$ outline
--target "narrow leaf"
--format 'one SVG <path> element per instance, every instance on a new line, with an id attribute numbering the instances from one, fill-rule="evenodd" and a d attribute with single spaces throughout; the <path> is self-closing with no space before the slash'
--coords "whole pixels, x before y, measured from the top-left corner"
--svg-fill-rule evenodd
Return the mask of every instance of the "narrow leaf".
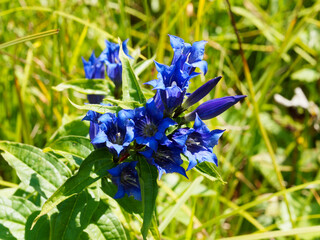
<path id="1" fill-rule="evenodd" d="M 63 91 L 69 89 L 70 89 L 74 90 L 80 93 L 87 94 L 107 95 L 111 92 L 109 88 L 114 88 L 114 85 L 112 81 L 103 79 L 74 79 L 67 81 L 60 84 L 52 88 L 57 91 Z"/>
<path id="2" fill-rule="evenodd" d="M 124 101 L 112 98 L 110 98 L 106 97 L 105 99 L 104 97 L 104 102 L 108 102 L 109 103 L 120 107 L 126 109 L 134 109 L 134 108 L 142 106 L 143 105 L 136 101 Z"/>
<path id="3" fill-rule="evenodd" d="M 119 55 L 121 63 L 122 63 L 122 82 L 123 100 L 126 101 L 136 101 L 140 103 L 145 104 L 146 100 L 142 92 L 141 88 L 139 84 L 138 79 L 133 70 L 128 58 L 123 51 L 122 46 L 122 44 L 119 40 L 120 50 Z"/>
<path id="4" fill-rule="evenodd" d="M 14 45 L 28 41 L 29 41 L 45 37 L 56 34 L 58 34 L 59 30 L 60 29 L 54 29 L 52 30 L 51 30 L 43 32 L 30 35 L 13 40 L 5 43 L 0 44 L 0 49 L 1 49 Z"/>
<path id="5" fill-rule="evenodd" d="M 158 173 L 156 167 L 148 163 L 144 157 L 139 156 L 139 161 L 137 166 L 138 168 L 139 178 L 141 189 L 142 198 L 143 212 L 143 222 L 141 230 L 144 240 L 147 237 L 149 228 L 150 228 L 152 219 L 154 214 L 156 199 L 158 191 L 157 180 Z"/>
<path id="6" fill-rule="evenodd" d="M 42 216 L 46 214 L 50 211 L 60 203 L 75 194 L 79 193 L 90 185 L 98 180 L 103 177 L 107 175 L 107 170 L 111 169 L 114 165 L 112 158 L 112 154 L 107 151 L 104 147 L 103 149 L 99 149 L 93 152 L 85 159 L 81 165 L 77 174 L 68 179 L 44 204 L 40 213 L 34 221 L 33 224 L 34 225 L 38 219 Z"/>
<path id="7" fill-rule="evenodd" d="M 97 104 L 90 104 L 82 105 L 78 105 L 74 103 L 69 99 L 70 103 L 75 107 L 78 109 L 85 110 L 91 110 L 96 112 L 101 113 L 101 114 L 110 112 L 113 113 L 117 112 L 121 110 L 121 108 L 117 106 L 109 106 Z"/>
<path id="8" fill-rule="evenodd" d="M 196 169 L 196 170 L 205 177 L 212 181 L 216 181 L 217 180 L 224 184 L 226 183 L 222 178 L 218 171 L 216 167 L 213 163 L 205 162 L 204 162 L 197 164 Z"/>
<path id="9" fill-rule="evenodd" d="M 31 186 L 37 191 L 45 198 L 49 197 L 71 174 L 70 170 L 62 163 L 56 158 L 52 155 L 48 153 L 45 153 L 40 149 L 29 145 L 4 141 L 0 141 L 0 148 L 6 152 L 2 154 L 3 158 L 15 169 L 21 181 L 22 181 L 27 185 Z"/>

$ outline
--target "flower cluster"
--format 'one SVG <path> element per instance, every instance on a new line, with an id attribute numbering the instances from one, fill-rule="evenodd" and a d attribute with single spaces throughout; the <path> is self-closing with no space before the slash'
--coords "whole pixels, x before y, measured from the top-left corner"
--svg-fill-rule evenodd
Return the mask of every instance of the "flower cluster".
<path id="1" fill-rule="evenodd" d="M 105 41 L 106 47 L 97 59 L 93 50 L 91 56 L 87 62 L 83 57 L 82 59 L 84 67 L 85 75 L 87 79 L 105 79 L 105 67 L 106 65 L 107 75 L 114 83 L 115 85 L 115 94 L 118 99 L 119 97 L 119 91 L 121 90 L 122 80 L 121 82 L 122 76 L 122 65 L 119 58 L 119 52 L 120 48 L 119 44 L 111 43 L 113 42 Z M 103 95 L 94 95 L 92 94 L 87 96 L 89 103 L 93 104 L 97 104 L 101 103 L 104 97 Z M 130 58 L 133 58 L 128 54 L 127 43 L 128 39 L 122 43 L 122 47 L 125 54 Z"/>
<path id="2" fill-rule="evenodd" d="M 148 100 L 145 106 L 134 109 L 124 109 L 116 113 L 106 113 L 102 115 L 93 111 L 89 111 L 84 119 L 90 121 L 90 137 L 95 148 L 106 147 L 113 155 L 113 161 L 118 165 L 109 171 L 112 177 L 112 181 L 117 185 L 118 191 L 114 197 L 121 198 L 126 194 L 140 201 L 141 197 L 139 178 L 135 168 L 138 161 L 131 157 L 132 153 L 143 155 L 149 164 L 153 165 L 158 169 L 159 180 L 164 173 L 171 173 L 175 172 L 187 177 L 186 172 L 193 168 L 198 164 L 205 161 L 218 165 L 217 157 L 212 150 L 225 130 L 210 130 L 202 120 L 214 118 L 245 97 L 241 95 L 226 97 L 210 100 L 201 104 L 193 111 L 185 114 L 189 107 L 200 101 L 214 88 L 222 77 L 217 77 L 207 82 L 191 94 L 187 94 L 190 80 L 201 73 L 195 71 L 197 67 L 203 74 L 207 74 L 207 62 L 203 60 L 206 41 L 201 41 L 189 44 L 179 37 L 169 35 L 172 48 L 174 52 L 173 58 L 170 66 L 155 62 L 156 68 L 158 72 L 157 79 L 148 82 L 156 91 L 154 97 Z M 107 66 L 108 76 L 114 81 L 116 86 L 121 84 L 121 63 L 118 56 L 119 52 L 119 45 L 107 43 L 107 49 L 103 51 L 97 62 L 94 56 L 90 58 L 90 64 L 85 63 L 86 78 L 101 77 L 104 73 L 104 65 L 100 63 L 102 58 Z M 182 167 L 182 154 L 190 161 L 186 170 Z M 188 127 L 191 121 L 194 121 L 193 127 Z M 126 48 L 124 48 L 126 54 L 128 55 Z"/>

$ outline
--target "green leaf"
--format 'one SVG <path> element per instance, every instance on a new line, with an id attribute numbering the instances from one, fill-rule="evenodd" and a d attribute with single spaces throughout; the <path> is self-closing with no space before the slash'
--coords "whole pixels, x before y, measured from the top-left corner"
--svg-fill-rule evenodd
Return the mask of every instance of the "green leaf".
<path id="1" fill-rule="evenodd" d="M 91 110 L 102 114 L 110 112 L 113 113 L 115 113 L 121 110 L 122 109 L 118 106 L 109 106 L 97 104 L 90 104 L 82 105 L 78 105 L 74 103 L 69 99 L 70 103 L 75 107 L 78 109 L 85 110 Z"/>
<path id="2" fill-rule="evenodd" d="M 128 58 L 123 51 L 121 41 L 119 40 L 120 49 L 119 56 L 120 60 L 122 64 L 122 83 L 123 101 L 135 101 L 145 105 L 146 101 L 146 100 L 142 92 L 141 88 L 139 84 L 138 79 L 133 70 Z"/>
<path id="3" fill-rule="evenodd" d="M 68 122 L 59 127 L 57 131 L 51 136 L 50 140 L 51 142 L 63 136 L 72 135 L 81 136 L 85 136 L 88 134 L 89 130 L 89 126 L 87 122 L 85 121 L 81 121 L 81 120 L 83 117 L 80 119 L 76 119 Z"/>
<path id="4" fill-rule="evenodd" d="M 39 210 L 34 204 L 27 200 L 23 198 L 19 197 L 13 197 L 7 198 L 0 196 L 0 239 L 23 239 L 25 231 L 25 225 L 29 216 L 33 212 Z"/>
<path id="5" fill-rule="evenodd" d="M 99 205 L 99 200 L 95 199 L 95 196 L 91 193 L 87 191 L 83 191 L 80 193 L 72 196 L 61 203 L 57 207 L 59 212 L 55 213 L 54 222 L 55 220 L 54 227 L 52 233 L 53 239 L 59 239 L 63 240 L 74 239 L 78 239 L 84 230 L 89 224 L 92 217 Z"/>
<path id="6" fill-rule="evenodd" d="M 85 137 L 79 136 L 66 136 L 58 139 L 52 143 L 48 146 L 49 148 L 57 150 L 68 153 L 81 158 L 86 158 L 94 149 L 89 139 Z"/>
<path id="7" fill-rule="evenodd" d="M 142 201 L 143 209 L 143 222 L 141 230 L 144 240 L 147 237 L 149 228 L 150 228 L 155 208 L 156 199 L 158 191 L 157 180 L 158 173 L 156 167 L 148 163 L 144 157 L 140 156 L 136 156 L 138 159 L 138 165 L 137 163 L 140 184 L 141 188 Z"/>
<path id="8" fill-rule="evenodd" d="M 46 214 L 59 204 L 73 195 L 79 193 L 90 185 L 108 174 L 107 170 L 111 169 L 114 165 L 112 158 L 112 154 L 107 151 L 107 149 L 103 148 L 94 151 L 85 159 L 81 165 L 77 174 L 68 179 L 45 203 L 42 208 L 41 212 L 35 220 L 33 224 L 37 223 L 36 222 L 41 216 Z"/>
<path id="9" fill-rule="evenodd" d="M 118 199 L 114 199 L 126 212 L 131 213 L 136 213 L 140 214 L 143 212 L 142 203 L 141 201 L 137 200 L 135 200 L 133 196 L 128 197 L 126 194 L 123 198 Z M 104 178 L 103 180 L 102 178 L 102 190 L 108 195 L 113 198 L 115 195 L 117 191 L 117 186 L 111 182 L 110 181 L 110 180 Z"/>
<path id="10" fill-rule="evenodd" d="M 40 212 L 41 211 L 35 211 L 28 217 L 25 228 L 25 240 L 44 239 L 50 239 L 50 224 L 49 217 L 46 215 L 41 217 L 35 226 L 31 230 L 31 226 L 34 219 Z"/>
<path id="11" fill-rule="evenodd" d="M 75 90 L 76 91 L 80 93 L 86 94 L 107 95 L 111 94 L 110 88 L 114 88 L 114 85 L 112 81 L 104 79 L 74 79 L 67 81 L 60 84 L 52 88 L 57 91 L 63 91 L 69 89 Z"/>
<path id="12" fill-rule="evenodd" d="M 126 109 L 134 109 L 134 108 L 142 106 L 143 105 L 138 102 L 134 101 L 122 101 L 117 99 L 111 98 L 106 97 L 105 99 L 104 97 L 104 102 L 106 102 L 120 107 Z"/>
<path id="13" fill-rule="evenodd" d="M 37 191 L 45 198 L 49 197 L 71 174 L 70 170 L 62 163 L 56 158 L 52 155 L 48 153 L 45 153 L 40 149 L 29 145 L 11 142 L 4 141 L 0 141 L 0 148 L 6 152 L 2 154 L 3 158 L 15 169 L 21 181 L 22 181 L 27 185 L 31 186 Z"/>
<path id="14" fill-rule="evenodd" d="M 207 162 L 206 161 L 198 164 L 197 163 L 196 169 L 199 173 L 208 179 L 212 181 L 217 181 L 217 180 L 224 184 L 226 183 L 222 178 L 218 171 L 216 166 L 213 163 Z"/>
<path id="15" fill-rule="evenodd" d="M 101 201 L 100 201 L 98 209 L 94 212 L 91 222 L 85 230 L 85 232 L 89 235 L 90 239 L 97 240 L 107 240 L 111 239 L 115 240 L 117 239 L 121 240 L 123 239 L 127 239 L 124 229 L 119 220 L 111 210 L 111 209 L 105 202 Z"/>
<path id="16" fill-rule="evenodd" d="M 150 59 L 148 59 L 144 61 L 138 62 L 134 67 L 134 71 L 136 74 L 138 76 L 151 66 L 153 63 L 154 65 L 155 56 L 154 56 Z"/>
<path id="17" fill-rule="evenodd" d="M 160 234 L 158 227 L 158 224 L 156 215 L 154 214 L 151 222 L 150 231 L 155 240 L 159 240 L 161 239 Z"/>

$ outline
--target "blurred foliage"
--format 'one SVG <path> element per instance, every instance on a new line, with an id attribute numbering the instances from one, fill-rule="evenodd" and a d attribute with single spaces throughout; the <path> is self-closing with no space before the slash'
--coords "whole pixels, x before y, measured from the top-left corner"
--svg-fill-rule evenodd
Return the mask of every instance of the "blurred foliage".
<path id="1" fill-rule="evenodd" d="M 280 185 L 254 114 L 252 101 L 256 102 L 260 110 L 259 117 L 268 135 L 287 188 L 303 184 L 320 179 L 319 167 L 320 163 L 320 109 L 320 69 L 319 61 L 320 49 L 320 1 L 313 0 L 236 0 L 230 1 L 253 80 L 255 99 L 251 98 L 245 78 L 239 47 L 228 13 L 226 2 L 222 0 L 131 1 L 127 0 L 112 1 L 90 0 L 49 1 L 43 0 L 0 0 L 0 44 L 23 37 L 53 29 L 60 29 L 58 34 L 25 42 L 0 49 L 0 139 L 30 144 L 41 148 L 47 146 L 59 137 L 67 134 L 86 135 L 88 126 L 79 121 L 86 112 L 74 108 L 68 100 L 81 105 L 86 101 L 86 95 L 67 89 L 60 93 L 51 87 L 76 79 L 84 78 L 81 56 L 88 60 L 92 50 L 99 55 L 104 47 L 104 39 L 115 41 L 128 38 L 132 56 L 139 61 L 155 57 L 156 61 L 167 64 L 172 54 L 167 34 L 177 35 L 189 42 L 207 40 L 205 59 L 209 66 L 207 75 L 194 78 L 191 84 L 191 92 L 208 80 L 219 75 L 224 77 L 208 98 L 239 94 L 250 95 L 246 101 L 211 121 L 207 122 L 212 129 L 217 128 L 228 129 L 216 149 L 219 162 L 219 170 L 226 185 L 205 180 L 190 192 L 184 202 L 176 209 L 177 199 L 185 193 L 199 173 L 189 173 L 190 182 L 175 175 L 168 175 L 159 183 L 161 188 L 157 201 L 162 203 L 157 209 L 160 221 L 168 221 L 167 214 L 174 208 L 174 217 L 163 231 L 163 239 L 183 239 L 187 236 L 199 239 L 211 239 L 274 230 L 282 230 L 291 228 L 287 209 L 282 196 L 276 196 L 249 209 L 226 215 L 237 208 L 279 191 Z M 319 185 L 314 185 L 299 191 L 291 192 L 287 197 L 296 227 L 319 224 L 320 212 Z M 18 183 L 16 175 L 0 157 L 0 181 Z M 142 83 L 156 78 L 156 69 L 152 63 L 139 76 Z M 306 98 L 298 97 L 290 106 L 281 101 L 275 101 L 275 93 L 290 101 L 295 95 L 295 90 L 300 87 Z M 139 232 L 137 225 L 125 226 Z M 313 236 L 299 235 L 299 239 L 309 239 Z M 122 216 L 128 220 L 133 216 Z"/>

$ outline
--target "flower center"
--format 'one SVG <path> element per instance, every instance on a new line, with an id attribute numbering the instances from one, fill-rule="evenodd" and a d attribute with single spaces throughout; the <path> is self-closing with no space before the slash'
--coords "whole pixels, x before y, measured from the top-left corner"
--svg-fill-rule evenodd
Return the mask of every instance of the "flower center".
<path id="1" fill-rule="evenodd" d="M 158 129 L 156 125 L 152 123 L 150 123 L 146 125 L 145 126 L 143 130 L 143 135 L 146 137 L 151 137 L 155 135 L 157 133 Z"/>
<path id="2" fill-rule="evenodd" d="M 122 171 L 121 176 L 121 180 L 120 180 L 123 185 L 128 186 L 133 186 L 137 188 L 139 188 L 139 183 L 137 178 L 134 173 L 132 169 L 124 169 L 126 170 Z"/>

